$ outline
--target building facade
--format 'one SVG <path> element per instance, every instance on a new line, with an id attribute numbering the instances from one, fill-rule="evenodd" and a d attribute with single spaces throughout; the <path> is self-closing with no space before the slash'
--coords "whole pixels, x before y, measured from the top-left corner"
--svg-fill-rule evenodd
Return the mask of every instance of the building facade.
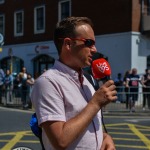
<path id="1" fill-rule="evenodd" d="M 138 73 L 144 73 L 145 68 L 150 67 L 149 54 L 150 56 L 150 0 L 112 0 L 106 1 L 98 0 L 81 0 L 83 1 L 75 0 L 38 0 L 34 1 L 32 0 L 28 1 L 22 0 L 0 0 L 0 32 L 4 38 L 4 43 L 1 43 L 0 62 L 0 67 L 4 69 L 11 69 L 14 74 L 20 72 L 22 67 L 25 66 L 28 72 L 32 74 L 35 78 L 40 75 L 45 68 L 47 69 L 53 65 L 54 60 L 58 58 L 58 54 L 53 42 L 53 33 L 56 23 L 67 16 L 87 16 L 93 20 L 96 39 L 96 46 L 98 51 L 108 57 L 108 60 L 112 69 L 112 76 L 114 79 L 119 72 L 123 73 L 128 70 L 134 67 L 138 69 Z"/>

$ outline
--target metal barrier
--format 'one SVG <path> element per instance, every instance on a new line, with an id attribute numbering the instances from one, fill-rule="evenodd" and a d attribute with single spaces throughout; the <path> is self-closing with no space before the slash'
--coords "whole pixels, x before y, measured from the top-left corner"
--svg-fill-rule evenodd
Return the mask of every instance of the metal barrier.
<path id="1" fill-rule="evenodd" d="M 144 95 L 145 95 L 147 99 L 146 102 L 148 102 L 149 100 L 149 105 L 150 107 L 150 92 L 143 92 L 143 88 L 141 87 L 138 88 L 138 92 L 130 92 L 130 89 L 127 93 L 125 90 L 125 87 L 123 86 L 119 86 L 121 87 L 117 87 L 117 91 L 118 91 L 117 95 L 118 97 L 117 101 L 111 103 L 105 106 L 104 110 L 109 111 L 127 111 L 129 110 L 129 106 L 127 109 L 127 95 L 128 97 L 128 103 L 129 105 L 130 94 L 137 94 L 137 100 L 135 104 L 136 110 L 137 111 L 141 111 L 143 108 L 143 99 Z M 3 107 L 4 106 L 21 107 L 27 103 L 31 103 L 30 97 L 29 95 L 29 91 L 26 90 L 22 91 L 21 89 L 15 90 L 16 89 L 10 90 L 12 89 L 8 89 L 6 90 L 1 90 L 0 92 L 1 98 L 0 103 Z M 146 110 L 150 110 L 148 107 L 148 103 L 146 103 L 145 108 Z M 147 87 L 147 89 L 149 88 L 150 90 L 150 87 Z"/>
<path id="2" fill-rule="evenodd" d="M 138 92 L 130 92 L 135 90 L 133 89 L 137 89 L 137 87 L 134 88 L 135 87 L 130 88 L 132 87 L 129 87 L 127 92 L 127 89 L 123 86 L 118 86 L 117 88 L 116 86 L 117 94 L 118 99 L 116 101 L 109 104 L 105 107 L 105 110 L 108 111 L 128 111 L 129 109 L 129 104 L 132 99 L 131 100 L 131 95 L 137 95 L 137 99 L 135 99 L 135 107 L 136 111 L 144 111 L 142 110 L 150 111 L 150 92 L 147 91 L 150 91 L 150 87 L 147 87 L 143 89 L 143 87 L 141 86 L 138 87 Z M 145 106 L 143 106 L 143 102 L 145 101 Z"/>
<path id="3" fill-rule="evenodd" d="M 27 90 L 23 90 L 19 89 L 15 90 L 17 89 L 7 89 L 5 90 L 0 90 L 0 103 L 2 106 L 6 106 L 19 107 L 23 107 L 23 105 L 27 105 L 25 104 L 31 103 L 30 97 L 29 95 L 29 91 Z"/>

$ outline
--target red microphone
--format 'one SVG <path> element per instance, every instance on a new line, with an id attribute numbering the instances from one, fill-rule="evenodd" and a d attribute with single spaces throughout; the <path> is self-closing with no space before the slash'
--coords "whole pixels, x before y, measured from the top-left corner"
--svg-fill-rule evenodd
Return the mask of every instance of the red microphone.
<path id="1" fill-rule="evenodd" d="M 97 59 L 92 62 L 92 66 L 91 66 L 93 77 L 96 79 L 105 79 L 106 81 L 106 77 L 108 81 L 110 78 L 111 73 L 111 69 L 109 63 L 103 58 L 99 58 L 101 59 Z"/>

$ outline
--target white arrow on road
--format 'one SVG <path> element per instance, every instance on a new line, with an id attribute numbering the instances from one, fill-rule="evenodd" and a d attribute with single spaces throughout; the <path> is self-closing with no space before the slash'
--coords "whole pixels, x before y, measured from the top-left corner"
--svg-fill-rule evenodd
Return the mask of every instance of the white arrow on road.
<path id="1" fill-rule="evenodd" d="M 124 121 L 135 122 L 146 121 L 150 121 L 150 118 L 144 118 L 142 119 L 127 119 Z"/>

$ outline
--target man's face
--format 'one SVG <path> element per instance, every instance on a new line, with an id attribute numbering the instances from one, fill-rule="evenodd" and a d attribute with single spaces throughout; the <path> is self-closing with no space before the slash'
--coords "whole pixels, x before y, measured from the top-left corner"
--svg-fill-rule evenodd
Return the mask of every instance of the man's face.
<path id="1" fill-rule="evenodd" d="M 72 39 L 72 44 L 73 42 L 71 49 L 72 47 L 71 51 L 72 61 L 75 65 L 75 67 L 82 68 L 88 66 L 90 66 L 92 61 L 92 58 L 93 54 L 97 52 L 95 45 L 95 42 L 92 46 L 88 46 L 85 44 L 85 40 L 88 39 L 95 41 L 94 31 L 93 30 L 90 26 L 86 24 L 87 25 L 81 25 L 76 28 L 76 33 L 77 31 L 78 35 L 75 39 Z M 84 39 L 82 40 L 79 39 Z"/>

